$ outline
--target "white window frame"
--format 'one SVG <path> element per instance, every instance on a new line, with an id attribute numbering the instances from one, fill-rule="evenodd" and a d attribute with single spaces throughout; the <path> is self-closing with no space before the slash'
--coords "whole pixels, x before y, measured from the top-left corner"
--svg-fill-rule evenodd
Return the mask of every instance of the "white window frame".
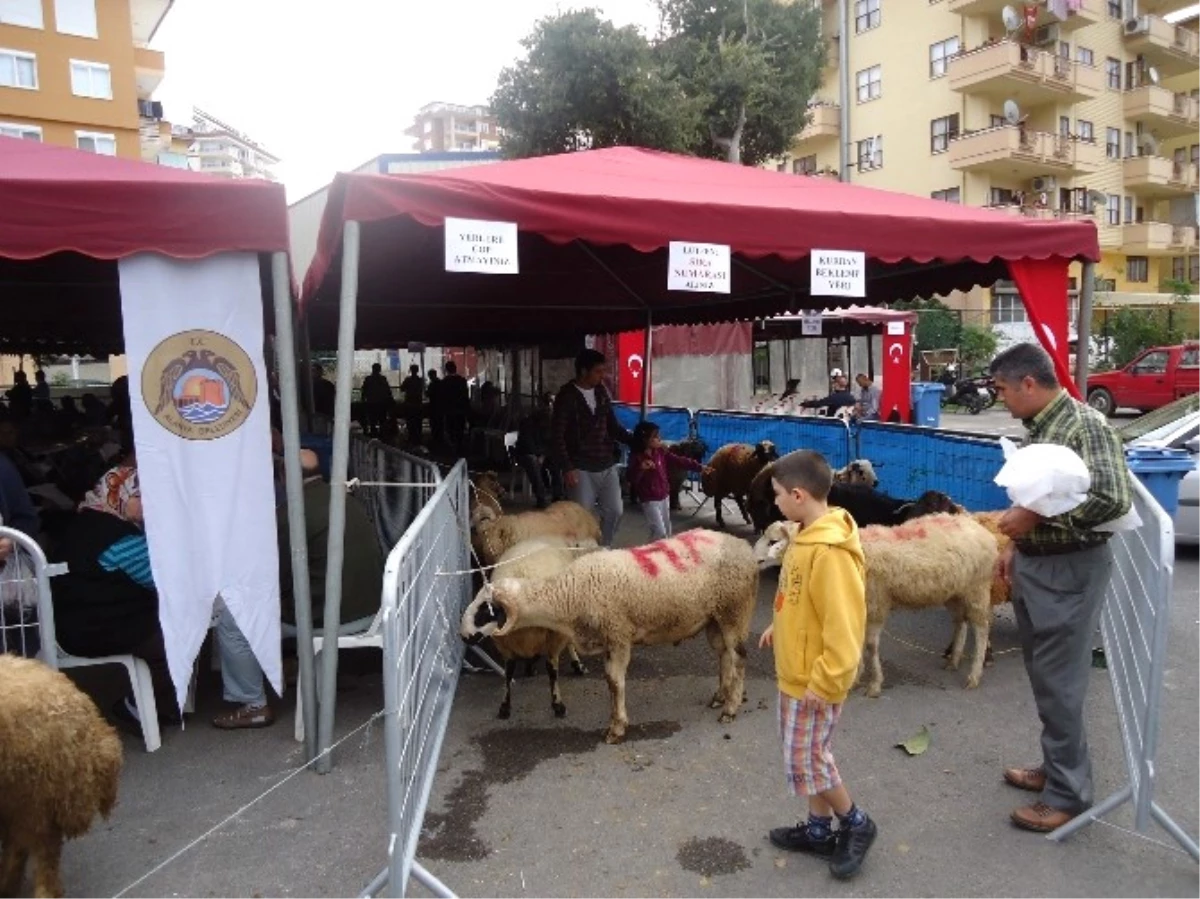
<path id="1" fill-rule="evenodd" d="M 958 36 L 951 37 L 930 45 L 930 79 L 943 78 L 948 72 L 948 65 L 951 58 L 958 53 L 961 48 L 960 40 Z"/>
<path id="2" fill-rule="evenodd" d="M 9 5 L 14 0 L 8 0 L 8 3 L 0 0 L 0 25 L 29 28 L 39 30 L 44 30 L 44 17 L 41 0 L 26 0 L 27 12 L 33 12 L 32 16 L 15 16 L 11 13 L 5 15 L 3 10 L 13 8 Z"/>
<path id="3" fill-rule="evenodd" d="M 856 72 L 856 100 L 860 104 L 881 98 L 882 93 L 882 64 L 877 64 Z M 866 97 L 863 96 L 864 87 L 866 91 Z"/>
<path id="4" fill-rule="evenodd" d="M 96 6 L 96 0 L 54 0 L 55 27 L 57 32 L 61 34 L 93 39 L 98 39 L 98 22 Z M 81 28 L 76 24 L 86 19 L 85 27 Z M 64 19 L 75 19 L 68 23 L 68 27 L 64 27 Z M 86 14 L 90 9 L 90 20 Z"/>
<path id="5" fill-rule="evenodd" d="M 5 136 L 14 137 L 20 139 L 27 139 L 26 135 L 34 134 L 39 142 L 43 142 L 43 129 L 39 126 L 25 124 L 13 122 L 0 121 L 0 136 Z"/>
<path id="6" fill-rule="evenodd" d="M 863 33 L 881 26 L 881 0 L 856 0 L 854 10 L 856 33 Z"/>
<path id="7" fill-rule="evenodd" d="M 75 133 L 76 139 L 76 148 L 88 152 L 92 152 L 98 155 L 117 156 L 117 142 L 115 134 L 98 132 L 84 131 L 77 130 Z M 112 142 L 113 151 L 111 154 L 100 152 L 96 147 L 96 141 L 107 140 Z M 87 148 L 80 146 L 80 141 L 84 139 L 90 139 L 93 143 L 93 149 L 87 151 Z"/>
<path id="8" fill-rule="evenodd" d="M 112 100 L 112 77 L 111 68 L 108 64 L 85 60 L 69 59 L 69 69 L 72 94 L 77 97 L 104 100 Z M 95 93 L 81 93 L 78 88 L 79 86 L 76 81 L 76 67 L 86 67 L 88 72 L 89 88 L 91 87 L 90 81 L 93 71 L 103 70 L 108 76 L 108 87 L 107 94 L 103 95 Z"/>
<path id="9" fill-rule="evenodd" d="M 24 90 L 39 90 L 39 82 L 37 60 L 36 54 L 7 48 L 0 48 L 0 57 L 13 57 L 14 84 L 0 83 L 0 88 L 10 88 Z M 18 59 L 30 60 L 33 64 L 33 85 L 19 84 L 19 71 L 16 65 Z"/>

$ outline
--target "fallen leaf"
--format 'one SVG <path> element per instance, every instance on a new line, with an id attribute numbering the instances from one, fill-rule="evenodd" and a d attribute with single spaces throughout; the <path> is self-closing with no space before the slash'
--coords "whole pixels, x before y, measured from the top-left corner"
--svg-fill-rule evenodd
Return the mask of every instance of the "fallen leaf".
<path id="1" fill-rule="evenodd" d="M 711 881 L 709 877 L 706 876 L 702 876 L 699 883 L 700 887 L 707 887 L 711 885 Z"/>
<path id="2" fill-rule="evenodd" d="M 909 756 L 921 755 L 929 748 L 931 735 L 927 727 L 923 725 L 920 730 L 912 737 L 906 741 L 894 745 L 899 748 L 903 748 Z"/>
<path id="3" fill-rule="evenodd" d="M 782 869 L 787 867 L 787 860 L 784 858 L 776 858 L 774 863 L 775 867 Z"/>
<path id="4" fill-rule="evenodd" d="M 898 853 L 899 852 L 902 854 L 908 853 L 910 850 L 910 846 L 902 843 L 897 846 Z"/>

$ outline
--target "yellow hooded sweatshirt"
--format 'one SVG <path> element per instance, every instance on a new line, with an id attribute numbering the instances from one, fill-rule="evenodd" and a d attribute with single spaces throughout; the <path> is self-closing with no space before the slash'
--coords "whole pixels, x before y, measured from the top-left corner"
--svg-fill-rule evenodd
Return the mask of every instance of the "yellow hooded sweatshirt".
<path id="1" fill-rule="evenodd" d="M 774 608 L 774 652 L 779 690 L 800 700 L 808 689 L 829 703 L 840 703 L 845 699 L 856 678 L 865 638 L 865 567 L 858 529 L 850 515 L 836 507 L 796 534 L 784 557 Z"/>

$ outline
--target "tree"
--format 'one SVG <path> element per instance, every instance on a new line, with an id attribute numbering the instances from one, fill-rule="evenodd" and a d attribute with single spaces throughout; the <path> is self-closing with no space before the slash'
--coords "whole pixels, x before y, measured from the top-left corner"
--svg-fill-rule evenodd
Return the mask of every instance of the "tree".
<path id="1" fill-rule="evenodd" d="M 537 22 L 532 33 L 521 42 L 527 55 L 502 71 L 490 105 L 504 134 L 501 147 L 507 157 L 524 157 L 619 145 L 634 145 L 684 153 L 699 141 L 699 107 L 662 68 L 650 43 L 634 26 L 618 28 L 592 8 L 548 17 Z"/>
<path id="2" fill-rule="evenodd" d="M 1097 336 L 1107 336 L 1111 343 L 1111 360 L 1114 366 L 1119 368 L 1125 366 L 1144 350 L 1151 347 L 1178 344 L 1185 338 L 1185 332 L 1181 326 L 1181 309 L 1171 307 L 1183 304 L 1173 303 L 1164 307 L 1122 307 L 1101 318 L 1093 324 L 1093 334 Z"/>
<path id="3" fill-rule="evenodd" d="M 682 83 L 684 92 L 700 106 L 703 129 L 698 143 L 691 149 L 698 154 L 754 166 L 786 152 L 808 120 L 807 104 L 818 88 L 828 49 L 821 37 L 819 5 L 779 0 L 658 0 L 665 33 L 657 48 L 666 65 Z"/>
<path id="4" fill-rule="evenodd" d="M 914 331 L 914 349 L 927 350 L 956 348 L 960 346 L 963 329 L 960 318 L 956 313 L 935 297 L 927 300 L 918 298 L 910 301 L 899 301 L 892 304 L 893 308 L 917 311 L 919 315 L 918 322 Z"/>
<path id="5" fill-rule="evenodd" d="M 995 355 L 998 348 L 999 339 L 995 330 L 989 326 L 967 325 L 962 328 L 959 339 L 960 356 L 965 366 L 969 368 L 973 368 L 991 360 Z"/>

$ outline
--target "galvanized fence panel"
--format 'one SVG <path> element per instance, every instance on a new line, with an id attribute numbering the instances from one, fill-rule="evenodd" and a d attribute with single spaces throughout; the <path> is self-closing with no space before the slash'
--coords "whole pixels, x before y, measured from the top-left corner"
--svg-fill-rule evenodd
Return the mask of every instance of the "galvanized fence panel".
<path id="1" fill-rule="evenodd" d="M 800 449 L 809 449 L 821 452 L 834 468 L 844 467 L 851 459 L 852 440 L 849 427 L 839 419 L 811 416 L 783 416 L 710 410 L 699 410 L 695 416 L 696 435 L 707 445 L 706 462 L 716 450 L 729 443 L 741 443 L 754 444 L 763 440 L 773 441 L 780 455 Z"/>
<path id="2" fill-rule="evenodd" d="M 348 477 L 362 482 L 356 493 L 375 526 L 381 548 L 387 553 L 396 544 L 431 498 L 441 478 L 441 471 L 434 462 L 402 451 L 376 440 L 353 436 L 351 440 Z"/>
<path id="3" fill-rule="evenodd" d="M 383 592 L 384 690 L 385 696 L 384 729 L 388 802 L 388 864 L 386 881 L 390 895 L 405 896 L 410 874 L 437 892 L 449 892 L 414 860 L 421 827 L 461 667 L 465 647 L 459 635 L 460 616 L 470 600 L 471 582 L 468 539 L 468 482 L 465 461 L 459 461 L 439 485 L 389 555 L 385 568 Z M 382 875 L 371 886 L 382 887 L 385 881 Z"/>
<path id="4" fill-rule="evenodd" d="M 58 665 L 52 610 L 49 578 L 53 572 L 37 542 L 20 531 L 0 526 L 0 540 L 12 541 L 12 549 L 6 560 L 0 562 L 0 652 L 31 658 L 38 658 L 56 669 Z M 40 618 L 49 618 L 43 624 Z"/>
<path id="5" fill-rule="evenodd" d="M 648 406 L 645 419 L 659 426 L 662 439 L 668 443 L 685 440 L 693 435 L 693 423 L 691 410 L 682 407 Z M 614 414 L 620 424 L 631 431 L 642 419 L 640 406 L 626 403 L 613 403 Z"/>
<path id="6" fill-rule="evenodd" d="M 856 442 L 855 457 L 870 460 L 879 479 L 879 490 L 896 497 L 913 498 L 928 490 L 940 490 L 971 511 L 1003 510 L 1010 505 L 1005 491 L 993 482 L 1004 463 L 1003 453 L 998 440 L 972 435 L 911 426 L 871 422 L 858 425 L 855 434 Z"/>
<path id="7" fill-rule="evenodd" d="M 1171 519 L 1139 480 L 1134 478 L 1134 507 L 1144 523 L 1138 530 L 1116 534 L 1111 542 L 1114 553 L 1114 568 L 1101 616 L 1101 632 L 1126 760 L 1128 784 L 1100 803 L 1048 836 L 1060 841 L 1128 801 L 1133 804 L 1136 830 L 1144 832 L 1152 817 L 1194 857 L 1200 859 L 1197 843 L 1155 802 L 1156 764 L 1162 688 L 1167 658 L 1170 604 L 1173 589 L 1174 533 Z"/>

